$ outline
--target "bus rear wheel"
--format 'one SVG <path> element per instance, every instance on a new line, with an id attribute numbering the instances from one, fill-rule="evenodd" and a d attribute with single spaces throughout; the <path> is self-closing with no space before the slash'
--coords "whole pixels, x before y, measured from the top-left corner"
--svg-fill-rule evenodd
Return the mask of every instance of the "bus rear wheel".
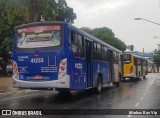
<path id="1" fill-rule="evenodd" d="M 121 86 L 120 85 L 120 82 L 116 82 L 113 84 L 117 87 Z"/>
<path id="2" fill-rule="evenodd" d="M 71 95 L 70 94 L 72 93 L 67 89 L 56 89 L 56 92 L 57 90 L 59 94 Z"/>
<path id="3" fill-rule="evenodd" d="M 143 79 L 146 79 L 146 76 L 144 74 Z"/>

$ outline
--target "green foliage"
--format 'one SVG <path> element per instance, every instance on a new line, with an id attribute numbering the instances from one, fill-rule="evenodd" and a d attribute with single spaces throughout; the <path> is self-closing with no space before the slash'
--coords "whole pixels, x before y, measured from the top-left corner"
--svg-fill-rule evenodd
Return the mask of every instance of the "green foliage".
<path id="1" fill-rule="evenodd" d="M 13 33 L 13 29 L 14 27 L 25 23 L 34 22 L 40 21 L 42 15 L 46 22 L 47 21 L 64 21 L 68 22 L 73 23 L 74 19 L 76 19 L 76 14 L 74 13 L 72 8 L 68 7 L 66 1 L 64 0 L 59 0 L 57 4 L 55 1 L 56 0 L 0 0 L 0 60 L 0 66 L 3 70 L 3 74 L 6 74 L 6 72 L 5 72 L 7 64 L 10 62 L 11 58 L 12 37 Z"/>
<path id="2" fill-rule="evenodd" d="M 112 30 L 106 27 L 92 29 L 87 27 L 82 27 L 81 29 L 100 39 L 116 48 L 122 51 L 126 50 L 126 44 L 119 39 L 115 37 L 115 35 Z"/>
<path id="3" fill-rule="evenodd" d="M 74 13 L 72 8 L 68 7 L 66 1 L 64 0 L 58 0 L 58 3 L 55 2 L 55 0 L 7 0 L 6 8 L 7 14 L 8 12 L 7 17 L 10 22 L 14 19 L 17 14 L 22 17 L 24 18 L 24 22 L 35 22 L 40 21 L 42 15 L 45 20 L 48 21 L 53 21 L 55 20 L 60 21 L 64 21 L 73 23 L 74 19 L 76 19 L 76 14 Z"/>
<path id="4" fill-rule="evenodd" d="M 154 63 L 159 67 L 160 67 L 160 45 L 158 43 L 158 49 L 155 49 L 153 59 Z"/>
<path id="5" fill-rule="evenodd" d="M 84 32 L 86 32 L 90 34 L 92 34 L 92 29 L 88 27 L 83 27 L 79 29 L 86 31 Z"/>

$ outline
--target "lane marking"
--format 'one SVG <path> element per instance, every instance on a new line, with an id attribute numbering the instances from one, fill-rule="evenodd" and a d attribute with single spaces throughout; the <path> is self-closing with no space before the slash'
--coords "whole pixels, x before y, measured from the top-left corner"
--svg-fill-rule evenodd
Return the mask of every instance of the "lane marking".
<path id="1" fill-rule="evenodd" d="M 150 84 L 150 86 L 154 83 L 155 79 L 155 77 Z"/>
<path id="2" fill-rule="evenodd" d="M 140 100 L 143 100 L 145 98 L 141 97 Z"/>
<path id="3" fill-rule="evenodd" d="M 133 116 L 131 115 L 126 116 L 129 117 L 129 118 Z"/>
<path id="4" fill-rule="evenodd" d="M 137 107 L 139 106 L 139 102 L 134 106 Z"/>
<path id="5" fill-rule="evenodd" d="M 146 94 L 147 93 L 144 93 L 144 97 Z"/>
<path id="6" fill-rule="evenodd" d="M 27 95 L 16 97 L 8 98 L 0 100 L 0 102 L 2 102 L 8 100 L 16 99 L 25 97 L 39 95 L 37 94 L 42 94 L 40 93 L 36 93 L 31 95 Z"/>
<path id="7" fill-rule="evenodd" d="M 147 93 L 150 88 L 151 86 L 151 84 L 152 86 L 155 80 L 155 79 L 154 77 L 152 81 L 150 81 L 150 83 L 147 89 L 146 90 Z"/>

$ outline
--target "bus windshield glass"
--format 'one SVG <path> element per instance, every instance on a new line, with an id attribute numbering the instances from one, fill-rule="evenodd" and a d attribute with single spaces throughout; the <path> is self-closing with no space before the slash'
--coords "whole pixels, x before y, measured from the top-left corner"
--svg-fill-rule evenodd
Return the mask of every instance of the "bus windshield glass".
<path id="1" fill-rule="evenodd" d="M 28 48 L 26 49 L 33 48 L 39 48 L 52 47 L 60 45 L 61 41 L 61 26 L 59 25 L 55 25 L 49 26 L 43 25 L 45 26 L 34 26 L 22 28 L 18 28 L 17 31 L 16 37 L 17 41 L 16 42 L 17 48 Z"/>
<path id="2" fill-rule="evenodd" d="M 125 54 L 124 57 L 124 63 L 126 64 L 131 63 L 131 55 L 129 54 Z"/>

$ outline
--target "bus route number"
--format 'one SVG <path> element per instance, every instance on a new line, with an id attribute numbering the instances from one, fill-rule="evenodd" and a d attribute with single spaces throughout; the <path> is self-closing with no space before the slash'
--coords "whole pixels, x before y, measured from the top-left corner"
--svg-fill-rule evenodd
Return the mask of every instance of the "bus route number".
<path id="1" fill-rule="evenodd" d="M 31 63 L 43 63 L 44 61 L 44 59 L 42 58 L 32 58 L 31 61 Z"/>

